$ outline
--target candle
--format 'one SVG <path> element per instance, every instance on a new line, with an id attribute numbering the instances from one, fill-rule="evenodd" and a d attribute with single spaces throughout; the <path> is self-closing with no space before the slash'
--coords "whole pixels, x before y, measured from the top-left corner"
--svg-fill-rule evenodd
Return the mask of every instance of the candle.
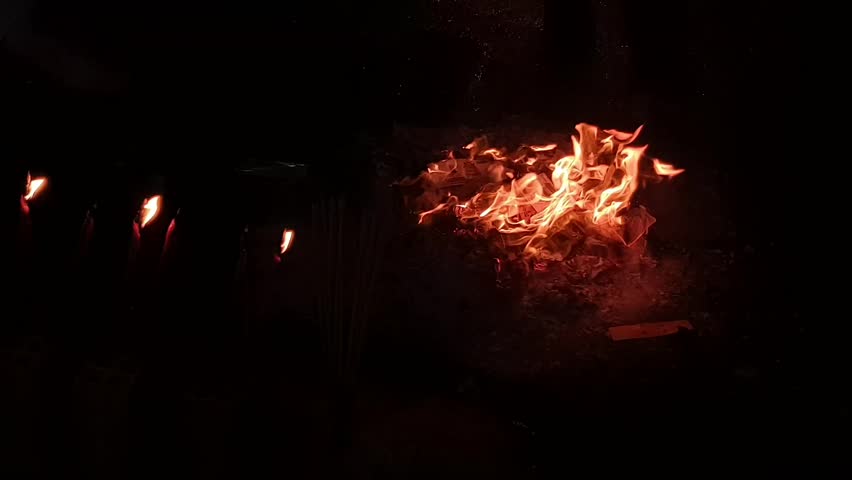
<path id="1" fill-rule="evenodd" d="M 142 243 L 142 230 L 149 226 L 156 217 L 160 209 L 161 198 L 158 194 L 149 198 L 145 198 L 139 211 L 133 223 L 132 238 L 128 260 L 128 273 L 134 272 L 137 264 L 137 259 Z"/>
<path id="2" fill-rule="evenodd" d="M 168 226 L 165 237 L 160 258 L 160 270 L 162 271 L 166 269 L 171 260 L 173 249 L 174 238 L 176 227 L 176 223 L 177 219 L 180 214 L 180 210 L 179 208 Z"/>
<path id="3" fill-rule="evenodd" d="M 34 201 L 39 194 L 43 192 L 47 182 L 46 177 L 40 177 L 32 178 L 28 171 L 25 190 L 20 199 L 21 221 L 19 227 L 19 251 L 28 253 L 31 248 L 32 236 L 32 230 L 30 202 Z"/>

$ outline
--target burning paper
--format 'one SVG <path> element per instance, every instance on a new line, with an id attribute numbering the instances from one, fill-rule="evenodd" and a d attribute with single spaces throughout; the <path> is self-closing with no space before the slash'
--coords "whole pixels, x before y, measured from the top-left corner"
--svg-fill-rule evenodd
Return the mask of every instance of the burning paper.
<path id="1" fill-rule="evenodd" d="M 576 129 L 580 135 L 572 137 L 570 151 L 564 151 L 558 143 L 520 147 L 515 152 L 489 147 L 485 138 L 476 139 L 465 147 L 468 152 L 468 159 L 456 159 L 451 152 L 445 160 L 431 164 L 416 180 L 425 191 L 420 200 L 428 205 L 420 214 L 420 224 L 442 211 L 452 213 L 463 223 L 482 233 L 496 230 L 500 235 L 502 245 L 519 250 L 524 257 L 562 259 L 572 245 L 567 239 L 594 235 L 629 245 L 646 232 L 654 220 L 648 213 L 639 223 L 626 221 L 625 214 L 640 183 L 640 164 L 646 146 L 631 146 L 641 132 L 642 126 L 632 133 L 601 129 L 590 124 L 578 124 Z M 657 175 L 672 177 L 684 171 L 654 159 L 654 170 Z"/>

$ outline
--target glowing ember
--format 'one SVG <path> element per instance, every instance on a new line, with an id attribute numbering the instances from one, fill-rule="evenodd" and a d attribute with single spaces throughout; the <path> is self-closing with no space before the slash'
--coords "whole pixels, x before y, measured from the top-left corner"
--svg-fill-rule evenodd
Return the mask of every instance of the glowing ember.
<path id="1" fill-rule="evenodd" d="M 143 203 L 140 214 L 140 226 L 144 227 L 154 219 L 158 213 L 160 201 L 160 196 L 158 195 L 145 199 Z"/>
<path id="2" fill-rule="evenodd" d="M 34 198 L 47 181 L 45 177 L 30 178 L 29 173 L 27 176 L 27 184 L 26 193 L 23 198 L 28 201 Z"/>
<path id="3" fill-rule="evenodd" d="M 290 249 L 293 243 L 295 232 L 289 229 L 285 229 L 283 232 L 282 237 L 280 248 L 280 253 L 282 255 Z"/>
<path id="4" fill-rule="evenodd" d="M 426 208 L 420 214 L 420 224 L 436 213 L 444 211 L 452 212 L 463 222 L 483 233 L 494 229 L 501 234 L 501 244 L 507 248 L 516 247 L 527 257 L 561 258 L 571 247 L 571 238 L 593 234 L 627 244 L 625 233 L 625 213 L 640 182 L 640 162 L 646 147 L 629 146 L 640 134 L 642 127 L 631 133 L 600 129 L 593 125 L 579 124 L 576 128 L 580 136 L 572 136 L 572 152 L 563 151 L 557 143 L 538 146 L 523 146 L 512 154 L 503 149 L 487 148 L 484 138 L 475 140 L 465 147 L 469 154 L 467 160 L 457 160 L 451 153 L 447 159 L 432 164 L 418 177 L 425 192 Z M 654 159 L 654 169 L 657 175 L 672 177 L 685 171 Z"/>

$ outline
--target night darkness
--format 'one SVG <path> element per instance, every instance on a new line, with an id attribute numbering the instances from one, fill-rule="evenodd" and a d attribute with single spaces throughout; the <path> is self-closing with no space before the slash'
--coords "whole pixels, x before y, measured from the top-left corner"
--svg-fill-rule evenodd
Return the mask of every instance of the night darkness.
<path id="1" fill-rule="evenodd" d="M 832 424 L 849 421 L 845 403 L 816 397 L 803 340 L 813 330 L 801 295 L 804 235 L 789 226 L 798 202 L 771 209 L 770 196 L 791 188 L 790 170 L 770 167 L 773 161 L 796 161 L 791 146 L 801 99 L 801 48 L 790 10 L 772 2 L 477 0 L 427 0 L 388 2 L 219 2 L 8 0 L 0 8 L 0 103 L 5 121 L 1 142 L 5 313 L 0 333 L 0 470 L 14 478 L 149 478 L 171 472 L 188 477 L 523 478 L 579 476 L 588 468 L 654 472 L 673 469 L 670 457 L 689 462 L 682 475 L 743 460 L 771 469 L 800 447 L 795 429 L 812 423 L 809 411 L 820 409 Z M 567 136 L 580 121 L 630 132 L 641 124 L 652 154 L 687 170 L 678 179 L 639 192 L 635 198 L 658 218 L 647 241 L 654 268 L 641 274 L 654 307 L 634 307 L 619 294 L 599 298 L 544 276 L 526 278 L 509 290 L 477 256 L 483 245 L 453 240 L 446 230 L 418 227 L 394 181 L 416 174 L 445 150 L 484 133 L 511 140 L 557 132 Z M 601 325 L 690 319 L 696 330 L 658 338 L 613 343 Z M 143 198 L 162 194 L 163 210 L 134 246 L 130 228 Z M 19 200 L 28 172 L 50 179 L 25 219 Z M 296 230 L 293 250 L 275 258 L 283 227 Z M 533 287 L 555 292 L 557 303 L 517 292 Z M 167 253 L 161 250 L 171 218 L 175 226 Z M 612 290 L 619 277 L 596 282 Z"/>

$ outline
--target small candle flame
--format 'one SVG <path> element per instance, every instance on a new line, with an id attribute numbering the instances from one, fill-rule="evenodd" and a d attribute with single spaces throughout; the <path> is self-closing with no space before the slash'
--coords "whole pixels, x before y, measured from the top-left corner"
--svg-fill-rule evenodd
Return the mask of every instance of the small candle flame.
<path id="1" fill-rule="evenodd" d="M 36 195 L 45 184 L 47 179 L 44 177 L 30 178 L 30 175 L 28 174 L 26 193 L 24 199 L 28 201 L 34 198 Z"/>
<path id="2" fill-rule="evenodd" d="M 149 223 L 155 218 L 159 210 L 160 196 L 158 195 L 145 199 L 143 202 L 140 214 L 140 226 L 144 228 Z"/>
<path id="3" fill-rule="evenodd" d="M 283 232 L 282 237 L 280 248 L 280 253 L 282 255 L 290 249 L 293 243 L 295 232 L 289 229 L 285 229 Z"/>

